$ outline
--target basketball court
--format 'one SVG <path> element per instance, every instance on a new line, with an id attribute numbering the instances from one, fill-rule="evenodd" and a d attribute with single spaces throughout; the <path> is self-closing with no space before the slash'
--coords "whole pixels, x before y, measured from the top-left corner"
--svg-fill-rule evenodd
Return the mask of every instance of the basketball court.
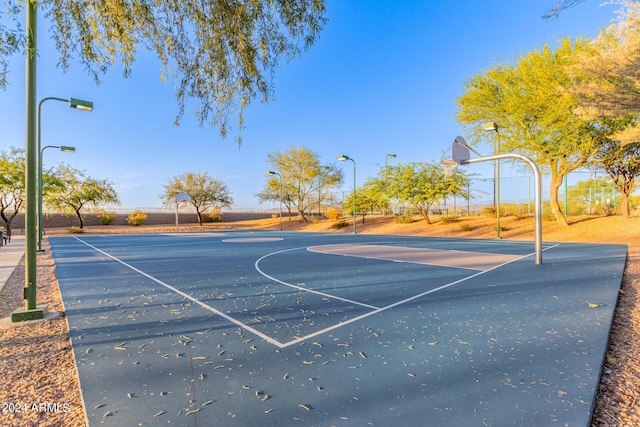
<path id="1" fill-rule="evenodd" d="M 70 330 L 89 425 L 214 425 L 218 426 L 349 425 L 589 425 L 590 418 L 626 258 L 626 246 L 543 243 L 544 262 L 537 266 L 533 242 L 445 239 L 415 237 L 245 231 L 217 233 L 180 233 L 145 235 L 55 236 L 49 237 Z"/>

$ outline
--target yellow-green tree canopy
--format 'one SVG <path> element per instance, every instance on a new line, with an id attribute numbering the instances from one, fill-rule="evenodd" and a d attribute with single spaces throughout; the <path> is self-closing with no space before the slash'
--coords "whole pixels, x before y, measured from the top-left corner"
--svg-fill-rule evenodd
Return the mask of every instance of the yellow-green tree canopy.
<path id="1" fill-rule="evenodd" d="M 258 95 L 264 102 L 272 98 L 273 88 L 270 80 L 282 56 L 291 59 L 313 44 L 326 21 L 324 0 L 229 0 L 179 1 L 127 0 L 102 1 L 70 0 L 52 0 L 36 3 L 50 26 L 49 31 L 60 54 L 60 66 L 65 70 L 73 59 L 79 61 L 98 83 L 100 76 L 117 63 L 122 63 L 125 77 L 129 75 L 139 48 L 154 51 L 162 65 L 161 79 L 172 78 L 175 82 L 178 107 L 176 124 L 184 114 L 185 104 L 190 97 L 198 102 L 196 112 L 201 124 L 208 123 L 218 127 L 224 137 L 227 133 L 230 117 L 237 117 L 239 129 L 243 127 L 243 110 Z M 4 0 L 4 7 L 0 12 L 0 88 L 7 84 L 7 68 L 9 56 L 24 50 L 24 29 L 19 22 L 23 0 Z"/>
<path id="2" fill-rule="evenodd" d="M 219 179 L 213 178 L 206 173 L 196 173 L 191 172 L 171 178 L 163 187 L 164 191 L 161 197 L 165 205 L 169 206 L 173 206 L 175 202 L 175 197 L 180 193 L 187 193 L 191 198 L 190 203 L 195 208 L 197 215 L 199 224 L 202 225 L 202 215 L 208 210 L 214 208 L 229 207 L 233 203 L 233 199 L 226 184 Z"/>
<path id="3" fill-rule="evenodd" d="M 60 165 L 55 174 L 61 183 L 47 191 L 44 196 L 44 201 L 46 205 L 63 211 L 75 213 L 79 220 L 80 228 L 83 228 L 84 220 L 82 210 L 88 206 L 96 208 L 100 208 L 105 206 L 116 205 L 120 203 L 118 195 L 111 182 L 107 180 L 98 179 L 87 176 L 84 172 L 70 166 Z"/>
<path id="4" fill-rule="evenodd" d="M 282 200 L 290 211 L 294 206 L 302 219 L 306 222 L 306 215 L 318 208 L 322 202 L 328 200 L 330 189 L 342 183 L 343 177 L 342 170 L 333 164 L 321 165 L 319 155 L 303 145 L 299 147 L 291 147 L 284 152 L 277 150 L 268 156 L 269 169 L 280 174 L 281 178 L 282 188 L 280 186 L 280 178 L 274 177 L 269 178 L 264 189 L 256 196 L 262 201 L 279 200 L 282 195 Z"/>
<path id="5" fill-rule="evenodd" d="M 580 103 L 573 89 L 579 81 L 572 71 L 579 55 L 589 50 L 591 46 L 584 40 L 563 39 L 554 47 L 546 45 L 536 51 L 521 55 L 514 63 L 497 65 L 469 79 L 465 86 L 465 93 L 457 99 L 458 107 L 456 118 L 476 142 L 498 137 L 501 152 L 514 152 L 527 155 L 550 173 L 550 199 L 551 209 L 559 225 L 567 225 L 558 202 L 558 190 L 566 174 L 597 160 L 602 141 L 623 127 L 629 121 L 613 119 L 590 119 L 581 117 L 575 112 Z M 495 121 L 499 126 L 499 135 L 487 135 L 481 125 L 488 121 Z"/>

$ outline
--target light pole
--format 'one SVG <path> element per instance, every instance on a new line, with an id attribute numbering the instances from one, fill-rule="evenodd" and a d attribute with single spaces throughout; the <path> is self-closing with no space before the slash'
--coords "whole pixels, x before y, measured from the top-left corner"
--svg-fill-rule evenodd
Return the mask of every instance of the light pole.
<path id="1" fill-rule="evenodd" d="M 43 174 L 42 170 L 43 166 L 43 153 L 45 149 L 50 148 L 58 148 L 61 152 L 74 153 L 75 151 L 75 147 L 69 146 L 45 146 L 40 149 L 38 160 L 38 228 L 37 251 L 39 252 L 43 251 L 42 248 L 42 236 L 43 226 L 42 228 L 43 216 L 42 204 L 43 198 Z"/>
<path id="2" fill-rule="evenodd" d="M 356 190 L 356 163 L 354 159 L 347 156 L 348 155 L 342 155 L 338 156 L 337 160 L 344 161 L 349 160 L 353 162 L 353 168 L 354 166 L 353 175 L 354 180 L 353 185 L 353 233 L 356 234 L 357 232 L 356 228 L 357 216 Z"/>
<path id="3" fill-rule="evenodd" d="M 395 158 L 397 157 L 396 154 L 390 153 L 385 155 L 385 181 L 384 183 L 386 188 L 387 185 L 388 177 L 388 159 L 391 158 Z M 385 216 L 387 211 L 385 207 Z"/>
<path id="4" fill-rule="evenodd" d="M 41 147 L 41 113 L 42 105 L 45 101 L 52 100 L 68 103 L 70 108 L 91 112 L 93 109 L 93 102 L 74 98 L 64 99 L 66 98 L 52 97 L 45 97 L 38 103 L 37 126 L 37 149 L 39 158 L 38 159 L 38 174 L 37 178 L 38 188 L 38 202 L 37 227 L 38 231 L 37 240 L 37 251 L 42 251 L 41 245 L 42 237 L 42 164 L 42 153 L 45 149 Z M 57 146 L 49 146 L 44 148 L 52 147 L 59 148 L 63 151 L 66 151 L 62 148 L 74 149 L 66 152 L 75 152 L 75 147 Z"/>
<path id="5" fill-rule="evenodd" d="M 494 194 L 496 211 L 497 225 L 497 239 L 501 239 L 501 231 L 500 218 L 501 214 L 500 191 L 500 159 L 497 159 L 494 164 Z M 494 155 L 498 156 L 500 153 L 500 142 L 499 127 L 497 123 L 493 122 L 490 122 L 483 124 L 482 129 L 485 131 L 496 131 L 496 139 L 494 145 Z"/>
<path id="6" fill-rule="evenodd" d="M 329 172 L 331 168 L 328 166 L 319 166 L 319 177 L 318 198 L 318 216 L 319 218 L 322 214 L 321 209 L 322 209 L 321 204 L 321 198 L 323 182 L 323 177 L 322 172 L 324 170 Z"/>
<path id="7" fill-rule="evenodd" d="M 280 231 L 283 231 L 282 216 L 282 177 L 280 173 L 273 171 L 268 171 L 268 174 L 273 175 L 277 175 L 279 178 L 279 207 L 280 227 Z"/>

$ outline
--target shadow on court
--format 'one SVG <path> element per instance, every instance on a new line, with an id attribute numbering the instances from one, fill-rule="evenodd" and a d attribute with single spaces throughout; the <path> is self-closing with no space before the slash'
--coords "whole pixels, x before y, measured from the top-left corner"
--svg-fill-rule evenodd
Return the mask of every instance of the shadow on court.
<path id="1" fill-rule="evenodd" d="M 218 233 L 49 237 L 71 335 L 89 425 L 214 425 L 218 426 L 349 425 L 577 425 L 588 427 L 626 258 L 625 245 L 544 244 L 543 265 L 534 265 L 532 242 L 438 239 L 415 237 L 264 232 Z"/>

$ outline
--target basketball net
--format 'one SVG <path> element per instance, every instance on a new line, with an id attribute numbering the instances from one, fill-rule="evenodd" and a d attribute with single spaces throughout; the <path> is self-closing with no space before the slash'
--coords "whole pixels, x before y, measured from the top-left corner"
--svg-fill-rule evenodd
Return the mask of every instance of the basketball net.
<path id="1" fill-rule="evenodd" d="M 440 164 L 443 169 L 444 174 L 447 178 L 451 177 L 456 169 L 457 169 L 458 165 L 454 160 L 444 160 L 440 162 Z"/>

